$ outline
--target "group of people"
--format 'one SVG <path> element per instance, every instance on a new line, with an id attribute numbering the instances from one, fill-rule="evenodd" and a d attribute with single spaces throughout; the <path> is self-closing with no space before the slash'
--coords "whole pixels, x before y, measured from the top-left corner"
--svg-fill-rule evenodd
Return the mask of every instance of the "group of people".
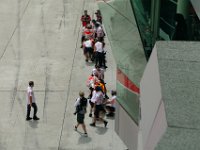
<path id="1" fill-rule="evenodd" d="M 96 14 L 96 19 L 91 20 L 90 14 L 89 16 L 86 9 L 84 12 L 84 14 L 81 18 L 82 24 L 82 31 L 81 44 L 81 48 L 83 48 L 83 53 L 85 57 L 85 61 L 88 62 L 88 61 L 95 62 L 95 64 L 101 66 L 99 67 L 107 68 L 106 64 L 106 60 L 105 55 L 106 57 L 105 45 L 104 41 L 105 33 L 102 26 L 102 18 L 100 10 L 97 10 L 95 14 Z"/>
<path id="2" fill-rule="evenodd" d="M 106 126 L 107 128 L 108 121 L 104 119 L 106 114 L 107 117 L 114 117 L 115 107 L 116 95 L 117 95 L 116 91 L 111 91 L 111 97 L 110 99 L 107 95 L 107 91 L 106 84 L 104 81 L 104 71 L 107 67 L 105 64 L 105 53 L 104 49 L 105 45 L 104 40 L 104 36 L 105 36 L 102 25 L 102 18 L 101 13 L 98 9 L 96 13 L 96 20 L 92 20 L 92 24 L 90 24 L 91 20 L 91 18 L 87 13 L 87 9 L 86 11 L 85 9 L 84 14 L 81 18 L 83 29 L 83 33 L 81 43 L 82 41 L 82 46 L 86 60 L 87 61 L 92 60 L 90 61 L 95 61 L 95 66 L 88 78 L 86 84 L 90 92 L 88 97 L 86 99 L 84 92 L 79 92 L 79 98 L 76 99 L 75 106 L 75 110 L 74 115 L 77 115 L 77 123 L 74 128 L 75 128 L 76 132 L 78 127 L 81 124 L 84 131 L 84 135 L 87 136 L 87 132 L 84 120 L 87 108 L 88 103 L 89 101 L 90 106 L 89 117 L 93 117 L 92 121 L 89 126 L 95 127 L 96 125 L 96 121 L 99 121 L 103 123 L 105 128 Z M 100 29 L 101 31 L 104 34 L 100 34 Z"/>
<path id="3" fill-rule="evenodd" d="M 102 18 L 101 13 L 98 9 L 96 13 L 96 20 L 92 20 L 92 24 L 90 24 L 91 18 L 87 13 L 85 9 L 84 14 L 81 18 L 83 29 L 82 44 L 86 61 L 95 61 L 95 66 L 92 70 L 90 74 L 86 84 L 90 92 L 89 96 L 86 99 L 84 92 L 80 91 L 79 96 L 76 100 L 75 104 L 75 110 L 74 115 L 77 115 L 77 123 L 74 127 L 76 131 L 80 124 L 84 131 L 84 135 L 87 136 L 87 132 L 84 120 L 87 108 L 88 102 L 89 100 L 90 108 L 89 117 L 93 117 L 92 121 L 89 126 L 96 127 L 96 121 L 101 121 L 104 125 L 104 127 L 107 127 L 108 121 L 104 119 L 105 115 L 108 117 L 114 117 L 115 107 L 116 95 L 117 95 L 116 91 L 111 91 L 112 98 L 107 97 L 107 91 L 106 84 L 104 81 L 104 71 L 107 67 L 105 64 L 105 53 L 104 49 L 105 45 L 104 40 L 104 36 L 105 36 L 102 25 Z M 27 121 L 34 120 L 40 120 L 37 116 L 37 107 L 33 89 L 34 85 L 34 81 L 29 81 L 27 91 L 27 112 L 26 119 Z M 34 109 L 33 117 L 34 118 L 30 117 L 31 107 Z"/>

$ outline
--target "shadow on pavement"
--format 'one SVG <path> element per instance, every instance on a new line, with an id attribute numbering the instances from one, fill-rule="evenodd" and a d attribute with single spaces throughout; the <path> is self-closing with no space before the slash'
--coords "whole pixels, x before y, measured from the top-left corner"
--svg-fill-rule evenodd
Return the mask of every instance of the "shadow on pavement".
<path id="1" fill-rule="evenodd" d="M 106 133 L 108 129 L 108 128 L 96 126 L 96 130 L 97 128 L 96 132 L 97 134 L 102 135 Z"/>
<path id="2" fill-rule="evenodd" d="M 78 142 L 80 144 L 85 144 L 91 142 L 91 137 L 86 137 L 82 135 L 82 136 L 79 137 Z"/>
<path id="3" fill-rule="evenodd" d="M 106 115 L 106 119 L 113 120 L 115 120 L 115 117 L 107 117 Z"/>
<path id="4" fill-rule="evenodd" d="M 36 128 L 34 129 L 38 128 L 38 121 L 29 121 L 29 126 L 32 128 Z"/>

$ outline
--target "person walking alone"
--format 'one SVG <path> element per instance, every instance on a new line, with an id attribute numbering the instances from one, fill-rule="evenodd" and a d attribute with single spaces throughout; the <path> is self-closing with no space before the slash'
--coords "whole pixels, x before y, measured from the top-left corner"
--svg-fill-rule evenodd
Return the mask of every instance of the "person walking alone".
<path id="1" fill-rule="evenodd" d="M 27 89 L 27 111 L 26 120 L 28 121 L 32 119 L 35 120 L 39 120 L 39 118 L 37 116 L 37 112 L 38 108 L 37 107 L 34 93 L 33 89 L 34 85 L 34 82 L 33 81 L 29 81 L 29 85 Z M 31 107 L 33 107 L 34 111 L 33 118 L 30 117 Z"/>

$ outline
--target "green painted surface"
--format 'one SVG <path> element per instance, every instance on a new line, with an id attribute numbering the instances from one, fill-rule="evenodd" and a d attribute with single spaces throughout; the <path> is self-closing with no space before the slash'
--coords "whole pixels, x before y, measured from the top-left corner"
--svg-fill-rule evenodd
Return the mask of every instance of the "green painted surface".
<path id="1" fill-rule="evenodd" d="M 103 17 L 103 23 L 106 30 L 106 34 L 109 40 L 115 59 L 118 68 L 124 73 L 125 73 L 132 82 L 139 87 L 139 85 L 144 69 L 146 65 L 146 61 L 140 35 L 136 24 L 131 5 L 129 0 L 116 0 L 107 4 L 105 3 L 99 3 L 99 7 L 102 13 Z M 122 96 L 118 100 L 120 104 L 124 107 L 131 117 L 133 117 L 135 121 L 138 121 L 139 116 L 138 107 L 138 96 L 134 95 L 126 89 L 122 88 L 117 84 L 118 89 L 118 93 L 122 93 Z"/>
<path id="2" fill-rule="evenodd" d="M 139 30 L 140 30 L 140 33 L 142 37 L 142 41 L 146 41 L 143 44 L 146 46 L 144 47 L 152 45 L 152 40 L 150 23 L 149 19 L 150 19 L 151 1 L 143 1 L 142 3 L 142 0 L 130 0 L 130 1 L 132 5 L 137 22 Z"/>
<path id="3" fill-rule="evenodd" d="M 135 94 L 128 90 L 122 85 L 119 83 L 117 83 L 118 99 L 116 100 L 120 101 L 120 103 L 124 108 L 130 115 L 133 120 L 138 124 L 139 118 L 139 102 L 138 95 Z"/>

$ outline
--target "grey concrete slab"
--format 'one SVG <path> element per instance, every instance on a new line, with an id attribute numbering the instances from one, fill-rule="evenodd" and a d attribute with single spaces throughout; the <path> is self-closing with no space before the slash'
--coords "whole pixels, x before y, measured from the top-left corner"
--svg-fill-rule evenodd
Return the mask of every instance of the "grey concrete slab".
<path id="1" fill-rule="evenodd" d="M 0 149 L 3 150 L 57 150 L 77 150 L 81 149 L 94 150 L 121 150 L 126 148 L 114 131 L 114 120 L 109 120 L 108 128 L 104 128 L 102 124 L 98 124 L 98 127 L 92 129 L 89 125 L 92 119 L 86 116 L 86 124 L 88 131 L 89 137 L 84 137 L 79 134 L 72 129 L 76 123 L 76 117 L 72 114 L 74 110 L 74 102 L 77 97 L 80 90 L 85 91 L 86 95 L 89 93 L 86 84 L 86 80 L 90 73 L 94 65 L 85 63 L 80 47 L 80 30 L 81 28 L 80 17 L 84 9 L 87 9 L 91 15 L 97 10 L 96 0 L 65 0 L 61 1 L 49 0 L 20 0 L 16 1 L 8 0 L 2 0 L 0 3 L 0 18 L 1 22 L 0 27 L 0 72 L 1 70 L 0 79 Z M 41 118 L 39 122 L 31 121 L 29 122 L 25 121 L 26 109 L 26 89 L 29 80 L 35 81 L 35 85 L 34 89 L 39 110 L 37 115 Z M 112 57 L 112 53 L 107 42 L 108 52 L 108 65 L 109 67 L 105 73 L 108 91 L 115 88 L 115 63 Z"/>
<path id="2" fill-rule="evenodd" d="M 160 41 L 156 43 L 156 47 L 158 51 L 158 61 L 160 78 L 162 97 L 165 107 L 166 116 L 167 122 L 168 127 L 157 145 L 156 150 L 161 150 L 165 149 L 168 150 L 172 149 L 181 150 L 191 149 L 192 150 L 196 150 L 200 148 L 199 137 L 200 133 L 199 132 L 200 127 L 199 124 L 200 120 L 199 115 L 200 111 L 199 110 L 200 103 L 199 101 L 200 93 L 199 88 L 200 90 L 199 81 L 200 81 L 199 70 L 200 61 L 199 60 L 199 42 L 192 42 L 172 41 L 168 42 Z"/>
<path id="3" fill-rule="evenodd" d="M 174 149 L 179 150 L 188 150 L 188 149 L 192 150 L 196 150 L 200 149 L 199 139 L 200 141 L 199 134 L 200 136 L 199 130 L 194 130 L 183 128 L 172 128 L 168 127 L 166 132 L 165 134 L 155 149 L 156 150 L 170 150 Z"/>
<path id="4" fill-rule="evenodd" d="M 200 88 L 199 83 L 200 79 L 199 64 L 200 64 L 199 57 L 200 53 L 199 52 L 199 42 L 165 42 L 161 41 L 156 44 L 158 51 L 158 58 L 160 78 L 162 91 L 162 97 L 164 101 L 165 105 L 167 120 L 169 126 L 172 126 L 185 128 L 198 129 L 200 128 L 199 123 L 200 123 L 200 119 L 198 114 L 200 113 L 199 107 L 200 103 L 199 100 L 200 94 L 199 90 Z"/>

